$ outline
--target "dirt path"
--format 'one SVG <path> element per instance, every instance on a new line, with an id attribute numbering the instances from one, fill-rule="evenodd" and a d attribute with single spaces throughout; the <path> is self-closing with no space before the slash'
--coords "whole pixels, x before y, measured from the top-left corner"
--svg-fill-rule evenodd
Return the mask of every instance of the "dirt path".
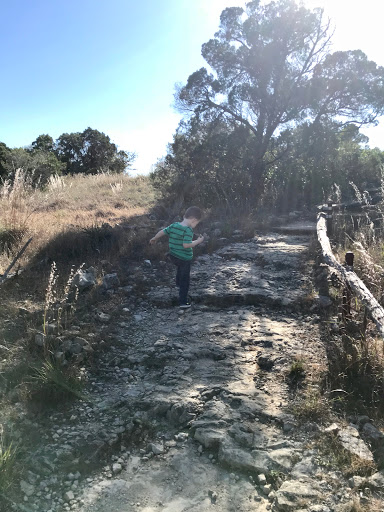
<path id="1" fill-rule="evenodd" d="M 352 499 L 352 491 L 340 473 L 325 468 L 316 450 L 309 447 L 310 439 L 321 428 L 311 420 L 303 427 L 298 425 L 292 413 L 292 395 L 287 376 L 294 360 L 305 360 L 307 367 L 316 372 L 325 362 L 325 351 L 320 339 L 317 301 L 312 291 L 307 252 L 311 239 L 310 235 L 270 233 L 245 242 L 231 243 L 213 254 L 200 257 L 195 263 L 192 275 L 194 307 L 182 314 L 171 303 L 175 296 L 173 269 L 163 265 L 138 269 L 132 274 L 132 286 L 140 272 L 142 281 L 155 284 L 139 301 L 131 296 L 128 287 L 117 316 L 100 330 L 106 344 L 110 344 L 103 357 L 99 373 L 90 379 L 90 404 L 77 404 L 68 412 L 51 415 L 51 435 L 47 436 L 43 457 L 55 467 L 66 468 L 66 477 L 54 484 L 47 475 L 27 484 L 41 490 L 26 499 L 29 510 L 49 511 L 78 510 L 85 512 L 174 512 L 235 511 L 240 512 L 273 510 L 287 512 L 295 510 L 318 512 L 347 511 Z M 91 470 L 101 458 L 106 461 L 104 467 Z"/>

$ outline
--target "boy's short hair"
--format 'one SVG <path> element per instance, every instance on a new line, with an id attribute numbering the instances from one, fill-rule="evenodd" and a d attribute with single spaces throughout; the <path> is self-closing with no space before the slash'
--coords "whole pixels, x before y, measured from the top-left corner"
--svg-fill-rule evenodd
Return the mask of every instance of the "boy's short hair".
<path id="1" fill-rule="evenodd" d="M 194 206 L 190 206 L 186 211 L 184 215 L 184 218 L 188 219 L 193 218 L 200 221 L 202 219 L 203 215 L 202 210 L 198 207 Z"/>

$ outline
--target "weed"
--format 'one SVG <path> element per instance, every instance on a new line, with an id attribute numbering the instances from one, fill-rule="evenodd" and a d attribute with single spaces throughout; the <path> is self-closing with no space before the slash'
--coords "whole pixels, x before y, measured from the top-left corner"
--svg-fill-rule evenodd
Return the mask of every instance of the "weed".
<path id="1" fill-rule="evenodd" d="M 60 401 L 71 398 L 78 398 L 86 401 L 86 396 L 82 393 L 83 383 L 76 373 L 75 367 L 70 368 L 66 368 L 61 367 L 49 360 L 45 360 L 40 366 L 36 366 L 31 369 L 33 373 L 31 378 L 29 390 L 30 397 L 41 402 L 55 403 L 59 400 Z"/>
<path id="2" fill-rule="evenodd" d="M 79 274 L 83 267 L 83 263 L 76 271 L 73 265 L 63 290 L 60 290 L 58 283 L 59 279 L 59 274 L 55 261 L 51 266 L 45 297 L 45 301 L 43 317 L 43 332 L 46 337 L 49 334 L 48 329 L 48 325 L 53 325 L 49 322 L 55 323 L 58 335 L 62 329 L 68 327 L 68 323 L 75 313 L 78 296 L 78 287 L 74 285 L 74 280 L 77 274 Z"/>
<path id="3" fill-rule="evenodd" d="M 17 448 L 13 444 L 12 442 L 7 441 L 4 432 L 3 426 L 0 424 L 0 493 L 2 493 L 8 489 L 11 486 L 14 473 Z"/>
<path id="4" fill-rule="evenodd" d="M 51 306 L 55 303 L 56 299 L 56 284 L 58 277 L 56 262 L 52 262 L 51 269 L 49 277 L 48 284 L 46 291 L 44 312 L 43 319 L 43 331 L 44 335 L 48 335 L 47 328 L 49 314 Z"/>
<path id="5" fill-rule="evenodd" d="M 329 433 L 327 434 L 321 434 L 315 442 L 315 446 L 319 451 L 321 455 L 318 461 L 322 466 L 340 470 L 347 478 L 354 475 L 367 476 L 371 475 L 378 469 L 374 462 L 363 459 L 346 450 L 342 445 L 336 433 Z"/>
<path id="6" fill-rule="evenodd" d="M 304 379 L 306 370 L 305 367 L 305 361 L 301 358 L 296 358 L 292 363 L 290 369 L 288 373 L 288 377 L 291 383 L 297 383 L 301 380 Z"/>
<path id="7" fill-rule="evenodd" d="M 272 470 L 268 471 L 267 478 L 268 482 L 270 482 L 275 489 L 276 489 L 281 486 L 282 482 L 286 477 L 286 474 L 277 470 Z"/>
<path id="8" fill-rule="evenodd" d="M 293 407 L 293 414 L 299 419 L 305 421 L 313 421 L 322 422 L 326 420 L 329 416 L 329 404 L 325 397 L 316 389 L 308 389 L 305 394 L 303 398 L 298 399 L 296 403 Z"/>

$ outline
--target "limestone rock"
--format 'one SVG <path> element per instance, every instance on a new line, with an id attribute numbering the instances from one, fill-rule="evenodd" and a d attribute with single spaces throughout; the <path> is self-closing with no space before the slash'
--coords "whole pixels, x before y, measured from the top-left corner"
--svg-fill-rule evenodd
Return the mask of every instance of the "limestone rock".
<path id="1" fill-rule="evenodd" d="M 359 436 L 358 432 L 355 428 L 351 427 L 347 427 L 339 431 L 338 436 L 341 443 L 344 448 L 351 453 L 359 457 L 364 460 L 369 461 L 373 461 L 373 455 L 369 448 Z"/>
<path id="2" fill-rule="evenodd" d="M 119 463 L 114 463 L 112 466 L 112 472 L 114 475 L 119 474 L 122 470 L 123 468 L 121 464 Z"/>
<path id="3" fill-rule="evenodd" d="M 369 478 L 367 480 L 370 486 L 371 486 L 376 489 L 384 489 L 384 471 L 381 471 L 374 474 Z"/>
<path id="4" fill-rule="evenodd" d="M 104 312 L 98 312 L 97 315 L 97 319 L 102 323 L 109 323 L 111 319 L 111 315 L 103 313 Z"/>
<path id="5" fill-rule="evenodd" d="M 212 428 L 197 428 L 193 437 L 199 442 L 206 448 L 219 449 L 221 445 L 225 440 L 226 436 L 223 431 Z"/>
<path id="6" fill-rule="evenodd" d="M 73 492 L 71 491 L 67 491 L 64 495 L 64 499 L 66 502 L 70 502 L 70 501 L 74 500 L 75 497 Z"/>
<path id="7" fill-rule="evenodd" d="M 318 484 L 314 481 L 306 483 L 294 480 L 289 480 L 284 482 L 280 488 L 275 494 L 274 510 L 284 512 L 292 512 L 309 503 L 313 504 L 320 499 L 322 495 L 319 488 Z"/>
<path id="8" fill-rule="evenodd" d="M 150 443 L 148 446 L 147 451 L 152 453 L 155 455 L 159 455 L 164 453 L 164 447 L 161 445 L 157 443 Z"/>
<path id="9" fill-rule="evenodd" d="M 96 282 L 96 270 L 92 267 L 91 267 L 87 269 L 88 270 L 78 272 L 75 276 L 73 280 L 73 286 L 77 286 L 80 290 L 84 290 L 92 287 L 95 286 Z"/>
<path id="10" fill-rule="evenodd" d="M 21 480 L 20 485 L 21 490 L 23 493 L 25 495 L 29 497 L 33 495 L 35 493 L 35 489 L 34 485 L 30 484 L 27 482 L 23 480 Z"/>

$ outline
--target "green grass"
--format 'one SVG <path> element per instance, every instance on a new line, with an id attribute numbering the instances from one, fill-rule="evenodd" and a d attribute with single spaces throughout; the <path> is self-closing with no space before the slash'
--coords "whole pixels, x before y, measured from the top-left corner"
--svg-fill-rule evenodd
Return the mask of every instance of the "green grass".
<path id="1" fill-rule="evenodd" d="M 3 431 L 0 431 L 0 492 L 1 494 L 7 490 L 12 484 L 15 471 L 15 462 L 17 450 L 16 446 L 11 442 L 13 441 L 8 442 L 5 437 Z"/>
<path id="2" fill-rule="evenodd" d="M 300 358 L 296 358 L 292 363 L 288 374 L 288 378 L 289 378 L 291 383 L 297 383 L 301 380 L 304 379 L 306 371 L 305 361 Z"/>
<path id="3" fill-rule="evenodd" d="M 67 399 L 76 398 L 84 400 L 88 399 L 82 394 L 83 383 L 76 373 L 76 367 L 65 369 L 46 359 L 40 366 L 36 366 L 32 368 L 32 375 L 29 382 L 28 391 L 32 400 L 37 400 L 44 403 L 51 404 L 57 403 L 57 401 L 63 401 Z"/>

